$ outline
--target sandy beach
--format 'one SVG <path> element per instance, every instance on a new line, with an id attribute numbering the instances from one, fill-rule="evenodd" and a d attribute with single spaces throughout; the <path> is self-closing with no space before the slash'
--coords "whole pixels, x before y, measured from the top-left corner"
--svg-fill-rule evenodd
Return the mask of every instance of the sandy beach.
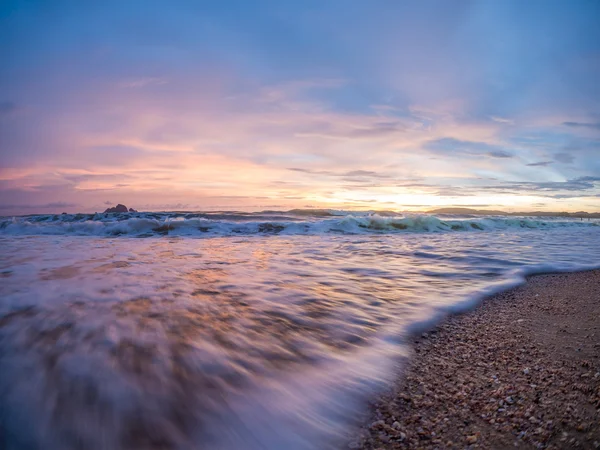
<path id="1" fill-rule="evenodd" d="M 532 276 L 525 285 L 488 298 L 472 312 L 450 317 L 436 328 L 415 339 L 413 356 L 409 366 L 399 378 L 394 389 L 377 399 L 371 406 L 371 416 L 349 444 L 349 448 L 376 449 L 482 448 L 491 449 L 514 448 L 600 448 L 600 271 Z"/>

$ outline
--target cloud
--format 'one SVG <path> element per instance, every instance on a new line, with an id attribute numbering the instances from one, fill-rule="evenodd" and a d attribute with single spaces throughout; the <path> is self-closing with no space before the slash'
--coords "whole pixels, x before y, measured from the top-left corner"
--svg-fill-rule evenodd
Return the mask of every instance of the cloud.
<path id="1" fill-rule="evenodd" d="M 17 205 L 13 204 L 8 204 L 0 205 L 0 209 L 5 210 L 19 210 L 17 209 L 26 210 L 32 210 L 64 208 L 72 208 L 81 206 L 75 203 L 63 202 L 49 202 L 51 203 L 33 205 L 31 204 L 21 204 Z"/>
<path id="2" fill-rule="evenodd" d="M 382 174 L 375 171 L 369 170 L 358 169 L 345 172 L 336 172 L 324 170 L 314 170 L 302 168 L 289 168 L 286 170 L 303 173 L 317 175 L 323 175 L 333 177 L 347 177 L 360 179 L 365 178 L 390 178 L 390 175 Z"/>
<path id="3" fill-rule="evenodd" d="M 507 190 L 525 192 L 538 192 L 540 193 L 562 191 L 582 191 L 580 192 L 591 190 L 596 188 L 596 183 L 600 182 L 600 177 L 590 176 L 584 176 L 571 179 L 565 181 L 551 182 L 507 182 L 501 185 L 487 186 L 479 187 L 482 189 L 500 191 Z"/>
<path id="4" fill-rule="evenodd" d="M 120 83 L 119 86 L 123 88 L 130 88 L 137 89 L 146 87 L 154 85 L 154 86 L 167 84 L 167 80 L 163 78 L 157 77 L 143 77 L 141 78 L 128 80 Z"/>
<path id="5" fill-rule="evenodd" d="M 491 116 L 490 119 L 496 122 L 504 124 L 514 124 L 514 121 L 510 119 L 503 118 L 501 117 Z"/>
<path id="6" fill-rule="evenodd" d="M 165 203 L 161 204 L 153 203 L 139 204 L 137 210 L 148 211 L 176 211 L 193 210 L 199 206 L 187 203 Z"/>
<path id="7" fill-rule="evenodd" d="M 558 152 L 560 153 L 555 153 L 554 156 L 555 161 L 566 164 L 570 164 L 574 162 L 575 158 L 570 154 L 563 152 Z"/>
<path id="8" fill-rule="evenodd" d="M 365 170 L 355 170 L 347 172 L 344 174 L 340 176 L 351 177 L 362 177 L 383 178 L 390 178 L 388 177 L 390 176 L 381 174 L 375 171 Z"/>
<path id="9" fill-rule="evenodd" d="M 556 194 L 552 195 L 546 195 L 547 198 L 558 199 L 565 199 L 578 198 L 583 196 L 587 196 L 588 195 L 572 194 Z"/>
<path id="10" fill-rule="evenodd" d="M 399 122 L 376 122 L 372 124 L 338 124 L 324 123 L 312 130 L 308 131 L 302 131 L 295 134 L 296 137 L 315 137 L 329 139 L 343 140 L 362 139 L 367 140 L 389 138 L 403 133 L 408 129 L 405 125 Z"/>
<path id="11" fill-rule="evenodd" d="M 539 162 L 538 162 L 526 164 L 527 166 L 536 167 L 540 166 L 541 167 L 545 167 L 549 165 L 553 164 L 553 161 L 541 161 Z"/>
<path id="12" fill-rule="evenodd" d="M 312 169 L 298 168 L 294 167 L 292 168 L 288 168 L 287 170 L 309 174 L 328 175 L 336 175 L 330 171 L 310 170 Z"/>
<path id="13" fill-rule="evenodd" d="M 514 154 L 499 146 L 483 142 L 460 140 L 448 137 L 430 141 L 425 144 L 425 148 L 442 155 L 449 156 L 466 156 L 470 157 L 479 156 L 486 156 L 494 158 L 513 158 Z"/>
<path id="14" fill-rule="evenodd" d="M 495 158 L 510 158 L 514 157 L 514 155 L 506 151 L 502 150 L 495 150 L 487 153 L 487 155 L 488 155 Z"/>
<path id="15" fill-rule="evenodd" d="M 587 128 L 595 129 L 600 130 L 600 123 L 593 123 L 573 122 L 563 122 L 563 125 L 570 127 Z"/>
<path id="16" fill-rule="evenodd" d="M 491 185 L 469 183 L 467 179 L 462 183 L 455 181 L 453 185 L 445 185 L 429 183 L 406 183 L 398 185 L 398 187 L 409 188 L 417 188 L 421 191 L 437 197 L 475 197 L 483 194 L 484 198 L 494 195 L 526 195 L 558 199 L 567 198 L 573 198 L 594 196 L 600 182 L 600 177 L 590 176 L 584 176 L 562 181 L 542 182 L 528 181 L 506 181 Z M 499 206 L 488 203 L 487 206 Z"/>
<path id="17" fill-rule="evenodd" d="M 47 208 L 55 208 L 53 207 L 64 208 L 80 206 L 78 204 L 66 202 L 52 202 L 45 205 L 42 205 L 42 207 Z"/>

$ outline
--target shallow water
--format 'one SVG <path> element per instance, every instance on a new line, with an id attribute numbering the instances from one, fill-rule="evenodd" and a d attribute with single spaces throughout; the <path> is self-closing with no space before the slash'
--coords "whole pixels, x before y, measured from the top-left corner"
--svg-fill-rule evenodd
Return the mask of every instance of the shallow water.
<path id="1" fill-rule="evenodd" d="M 203 219 L 237 224 L 249 232 L 191 235 L 176 228 L 148 234 L 146 227 L 111 238 L 97 231 L 106 221 L 87 226 L 97 230 L 85 237 L 78 231 L 40 232 L 34 219 L 25 224 L 9 218 L 0 232 L 0 417 L 7 448 L 84 449 L 149 448 L 274 449 L 320 449 L 339 446 L 351 421 L 361 413 L 365 398 L 391 381 L 408 353 L 404 343 L 408 333 L 452 311 L 468 308 L 484 295 L 523 281 L 524 274 L 552 270 L 573 270 L 600 266 L 600 228 L 592 223 L 545 220 L 551 225 L 496 225 L 521 218 L 451 219 L 480 225 L 453 229 L 450 219 L 427 218 L 410 220 L 436 224 L 431 232 L 393 226 L 359 227 L 354 223 L 406 223 L 406 218 L 363 217 L 326 219 L 351 222 L 353 229 L 341 232 L 314 228 L 323 218 L 286 220 L 302 233 L 259 229 L 256 220 Z M 70 222 L 59 219 L 59 228 Z"/>

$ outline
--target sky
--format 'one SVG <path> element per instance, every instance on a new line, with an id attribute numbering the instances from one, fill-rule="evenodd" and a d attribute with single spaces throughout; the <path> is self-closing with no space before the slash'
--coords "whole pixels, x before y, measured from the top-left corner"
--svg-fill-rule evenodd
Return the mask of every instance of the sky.
<path id="1" fill-rule="evenodd" d="M 0 8 L 0 215 L 37 213 L 101 211 L 119 202 L 140 210 L 320 208 L 422 210 L 432 207 L 459 206 L 508 210 L 600 211 L 600 1 L 594 0 L 478 0 L 429 1 L 345 0 L 189 0 L 64 1 L 2 0 Z"/>

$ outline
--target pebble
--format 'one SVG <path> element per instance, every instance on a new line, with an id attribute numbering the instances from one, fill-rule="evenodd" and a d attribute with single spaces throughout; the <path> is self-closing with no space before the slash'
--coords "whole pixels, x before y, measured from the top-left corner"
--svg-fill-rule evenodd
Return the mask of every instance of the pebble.
<path id="1" fill-rule="evenodd" d="M 371 428 L 377 428 L 385 425 L 385 421 L 381 420 L 380 420 L 373 422 L 370 427 Z"/>

